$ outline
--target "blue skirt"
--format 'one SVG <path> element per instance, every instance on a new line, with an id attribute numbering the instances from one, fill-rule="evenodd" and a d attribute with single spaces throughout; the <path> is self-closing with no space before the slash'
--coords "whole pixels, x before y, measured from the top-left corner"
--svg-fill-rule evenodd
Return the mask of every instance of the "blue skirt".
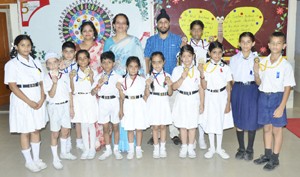
<path id="1" fill-rule="evenodd" d="M 275 127 L 282 127 L 286 125 L 287 124 L 287 120 L 286 107 L 284 110 L 282 117 L 278 118 L 273 118 L 273 114 L 276 109 L 280 104 L 282 100 L 283 94 L 283 92 L 272 93 L 268 93 L 260 92 L 258 102 L 258 123 L 262 125 L 272 124 Z"/>
<path id="2" fill-rule="evenodd" d="M 234 123 L 236 127 L 243 130 L 247 130 L 251 131 L 256 130 L 262 126 L 258 124 L 258 97 L 259 93 L 257 84 L 244 85 L 240 83 L 234 83 L 232 90 L 231 97 L 231 102 L 232 112 L 234 120 Z"/>

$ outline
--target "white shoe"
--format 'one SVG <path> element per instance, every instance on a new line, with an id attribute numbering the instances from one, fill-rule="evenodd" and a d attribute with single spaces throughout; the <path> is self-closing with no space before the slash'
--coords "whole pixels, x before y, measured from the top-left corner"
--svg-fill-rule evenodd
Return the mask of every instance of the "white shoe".
<path id="1" fill-rule="evenodd" d="M 200 149 L 207 149 L 207 144 L 206 144 L 204 139 L 200 139 L 202 140 L 199 139 L 199 144 Z"/>
<path id="2" fill-rule="evenodd" d="M 187 154 L 187 147 L 182 148 L 182 146 L 179 154 L 180 159 L 181 158 L 186 158 Z"/>
<path id="3" fill-rule="evenodd" d="M 220 149 L 222 150 L 217 150 L 216 153 L 219 154 L 220 157 L 224 159 L 229 159 L 230 157 L 225 151 L 224 149 Z"/>
<path id="4" fill-rule="evenodd" d="M 25 166 L 26 168 L 32 172 L 38 172 L 42 170 L 33 162 L 30 163 L 26 163 Z"/>
<path id="5" fill-rule="evenodd" d="M 89 160 L 94 159 L 96 154 L 96 150 L 94 149 L 90 150 L 89 151 L 89 152 L 87 156 L 87 160 L 88 158 Z"/>
<path id="6" fill-rule="evenodd" d="M 81 150 L 84 151 L 84 147 L 83 143 L 78 143 L 77 145 L 76 143 L 76 148 Z"/>
<path id="7" fill-rule="evenodd" d="M 215 153 L 215 149 L 213 149 L 209 148 L 208 153 L 207 151 L 204 155 L 205 158 L 209 159 L 213 157 Z"/>
<path id="8" fill-rule="evenodd" d="M 100 160 L 104 160 L 110 156 L 112 155 L 112 151 L 110 148 L 109 150 L 105 150 L 103 154 L 101 156 L 100 155 L 98 159 Z"/>
<path id="9" fill-rule="evenodd" d="M 160 158 L 166 158 L 167 156 L 167 154 L 166 149 L 160 149 Z"/>
<path id="10" fill-rule="evenodd" d="M 196 151 L 195 153 L 194 149 L 189 149 L 188 152 L 188 157 L 191 158 L 196 158 Z"/>
<path id="11" fill-rule="evenodd" d="M 42 170 L 46 168 L 47 168 L 46 162 L 45 164 L 40 158 L 38 161 L 34 161 L 35 165 L 40 169 Z"/>
<path id="12" fill-rule="evenodd" d="M 61 159 L 70 160 L 76 160 L 77 158 L 77 157 L 70 153 L 65 153 L 67 154 L 60 153 L 60 157 Z"/>
<path id="13" fill-rule="evenodd" d="M 155 149 L 153 152 L 153 158 L 157 159 L 160 158 L 160 153 L 159 149 Z"/>
<path id="14" fill-rule="evenodd" d="M 128 151 L 127 158 L 129 160 L 133 159 L 134 155 L 134 151 Z"/>
<path id="15" fill-rule="evenodd" d="M 60 160 L 55 160 L 54 162 L 53 160 L 53 165 L 55 169 L 59 170 L 63 168 L 63 166 Z"/>
<path id="16" fill-rule="evenodd" d="M 118 160 L 124 159 L 123 158 L 123 157 L 119 150 L 114 150 L 115 159 Z"/>
<path id="17" fill-rule="evenodd" d="M 142 152 L 144 152 L 140 149 L 137 149 L 136 152 L 136 157 L 137 159 L 141 159 L 143 156 Z"/>
<path id="18" fill-rule="evenodd" d="M 84 160 L 87 159 L 89 152 L 88 150 L 87 150 L 83 152 L 80 159 Z"/>

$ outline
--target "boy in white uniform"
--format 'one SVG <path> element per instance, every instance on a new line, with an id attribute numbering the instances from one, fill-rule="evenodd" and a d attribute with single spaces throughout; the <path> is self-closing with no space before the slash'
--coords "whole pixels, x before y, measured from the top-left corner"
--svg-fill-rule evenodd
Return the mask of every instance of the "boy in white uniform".
<path id="1" fill-rule="evenodd" d="M 259 88 L 258 88 L 260 92 L 258 100 L 258 123 L 264 126 L 264 138 L 265 154 L 260 157 L 253 162 L 258 165 L 268 163 L 262 168 L 265 170 L 272 170 L 279 165 L 279 159 L 278 159 L 282 144 L 283 140 L 283 127 L 287 124 L 287 120 L 286 109 L 285 107 L 290 93 L 291 87 L 295 86 L 295 81 L 293 68 L 289 62 L 283 58 L 282 53 L 286 46 L 286 40 L 285 35 L 281 32 L 275 32 L 270 36 L 270 40 L 268 44 L 271 54 L 267 57 L 261 60 L 260 62 L 256 60 L 254 66 L 254 72 L 255 80 Z M 272 149 L 272 144 L 274 146 Z"/>
<path id="2" fill-rule="evenodd" d="M 45 74 L 44 80 L 45 90 L 45 94 L 47 94 L 48 107 L 48 112 L 50 119 L 50 129 L 52 133 L 51 136 L 51 148 L 53 156 L 53 166 L 57 169 L 62 169 L 63 167 L 58 156 L 57 147 L 59 134 L 61 131 L 60 145 L 61 143 L 61 153 L 60 155 L 62 159 L 76 160 L 76 156 L 72 155 L 67 147 L 67 139 L 71 125 L 70 120 L 70 116 L 74 116 L 74 113 L 70 112 L 70 106 L 72 106 L 72 98 L 70 86 L 70 81 L 68 75 L 61 73 L 58 69 L 59 63 L 58 54 L 49 52 L 45 56 L 46 65 L 49 70 L 49 73 Z"/>
<path id="3" fill-rule="evenodd" d="M 99 160 L 104 160 L 109 157 L 112 153 L 110 142 L 110 137 L 109 133 L 110 121 L 111 123 L 114 134 L 114 154 L 116 159 L 122 159 L 123 157 L 119 151 L 118 145 L 119 141 L 119 126 L 120 118 L 119 113 L 120 107 L 119 92 L 117 88 L 116 89 L 116 84 L 122 77 L 113 70 L 115 60 L 115 56 L 113 52 L 109 51 L 101 54 L 101 64 L 103 69 L 103 73 L 96 76 L 94 80 L 95 81 L 92 87 L 92 95 L 98 94 L 99 98 L 98 106 L 99 110 L 99 116 L 98 123 L 103 124 L 105 144 L 106 144 L 106 149 L 103 154 L 99 158 Z"/>

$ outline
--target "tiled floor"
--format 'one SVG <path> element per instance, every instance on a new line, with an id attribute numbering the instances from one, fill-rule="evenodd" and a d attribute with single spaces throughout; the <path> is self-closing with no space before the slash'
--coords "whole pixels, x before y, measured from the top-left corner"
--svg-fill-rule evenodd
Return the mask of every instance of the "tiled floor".
<path id="1" fill-rule="evenodd" d="M 41 172 L 37 173 L 32 173 L 25 169 L 23 156 L 20 151 L 19 134 L 10 134 L 8 127 L 8 114 L 0 114 L 0 177 L 51 177 L 56 176 L 69 177 L 82 177 L 86 176 L 90 177 L 109 176 L 114 177 L 121 176 L 152 177 L 156 176 L 189 177 L 195 176 L 206 177 L 258 177 L 297 177 L 300 173 L 300 155 L 299 151 L 300 145 L 300 139 L 291 133 L 286 129 L 284 129 L 284 142 L 280 156 L 280 165 L 276 170 L 269 172 L 262 170 L 262 166 L 256 166 L 253 162 L 239 161 L 233 158 L 237 148 L 237 142 L 234 128 L 224 132 L 223 147 L 232 157 L 228 160 L 224 160 L 216 155 L 210 160 L 205 159 L 203 156 L 206 151 L 200 150 L 197 146 L 197 159 L 182 159 L 178 158 L 179 146 L 174 145 L 169 139 L 167 143 L 168 158 L 164 159 L 152 159 L 152 146 L 146 144 L 150 134 L 150 130 L 145 131 L 142 147 L 144 151 L 144 157 L 140 160 L 135 159 L 130 161 L 124 158 L 123 160 L 117 160 L 110 158 L 104 161 L 100 161 L 96 158 L 92 160 L 63 161 L 64 169 L 59 171 L 54 169 L 52 165 L 52 157 L 50 149 L 50 136 L 49 125 L 42 133 L 41 158 L 48 164 L 48 168 Z M 258 157 L 263 151 L 263 145 L 262 130 L 258 130 L 257 137 L 255 143 L 255 157 Z M 288 110 L 288 117 L 300 117 L 300 109 L 295 108 Z M 72 149 L 73 153 L 80 157 L 81 154 L 80 150 Z M 97 157 L 102 153 L 98 152 Z M 74 136 L 74 130 L 71 135 Z"/>

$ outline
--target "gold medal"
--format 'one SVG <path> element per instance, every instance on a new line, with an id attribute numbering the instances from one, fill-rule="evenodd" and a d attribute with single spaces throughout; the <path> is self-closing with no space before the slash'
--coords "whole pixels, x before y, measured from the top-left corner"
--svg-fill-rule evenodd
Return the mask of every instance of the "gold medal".
<path id="1" fill-rule="evenodd" d="M 260 61 L 260 60 L 257 56 L 255 59 L 254 57 L 254 62 L 257 63 L 261 62 Z"/>
<path id="2" fill-rule="evenodd" d="M 198 58 L 198 64 L 205 64 L 205 59 L 203 58 Z"/>

